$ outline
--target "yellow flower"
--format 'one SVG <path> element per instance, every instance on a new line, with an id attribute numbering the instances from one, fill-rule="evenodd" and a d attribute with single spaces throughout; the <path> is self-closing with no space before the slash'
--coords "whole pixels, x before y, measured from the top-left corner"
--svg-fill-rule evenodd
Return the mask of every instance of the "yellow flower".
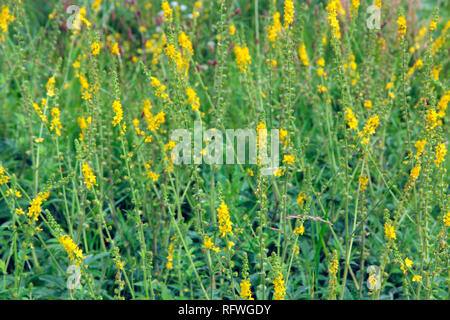
<path id="1" fill-rule="evenodd" d="M 427 115 L 426 119 L 427 119 L 428 130 L 431 130 L 435 128 L 438 124 L 438 115 L 436 111 L 437 110 L 430 109 L 427 111 Z"/>
<path id="2" fill-rule="evenodd" d="M 214 250 L 212 251 L 219 252 L 220 250 L 220 249 L 214 245 L 214 244 L 209 236 L 205 236 L 203 242 L 204 247 L 207 249 Z"/>
<path id="3" fill-rule="evenodd" d="M 32 220 L 37 221 L 39 217 L 39 215 L 42 209 L 41 208 L 43 202 L 47 200 L 50 194 L 49 195 L 49 192 L 42 193 L 44 192 L 40 192 L 36 197 L 36 198 L 32 200 L 29 207 L 28 208 L 27 216 Z"/>
<path id="4" fill-rule="evenodd" d="M 294 4 L 292 0 L 285 0 L 284 5 L 284 28 L 286 29 L 289 25 L 293 23 L 295 10 L 294 9 Z"/>
<path id="5" fill-rule="evenodd" d="M 412 265 L 413 263 L 407 256 L 404 261 L 405 266 L 408 268 L 410 268 Z"/>
<path id="6" fill-rule="evenodd" d="M 318 91 L 319 93 L 323 93 L 327 92 L 327 88 L 325 86 L 321 85 L 318 86 Z"/>
<path id="7" fill-rule="evenodd" d="M 9 176 L 6 175 L 5 170 L 1 165 L 0 167 L 0 185 L 6 184 L 10 180 Z"/>
<path id="8" fill-rule="evenodd" d="M 60 119 L 60 111 L 57 107 L 53 107 L 51 111 L 52 118 L 51 122 L 50 131 L 56 130 L 55 131 L 58 136 L 61 136 L 61 132 L 62 126 Z"/>
<path id="9" fill-rule="evenodd" d="M 365 100 L 364 105 L 365 108 L 370 109 L 374 106 L 373 105 L 371 101 L 369 100 Z"/>
<path id="10" fill-rule="evenodd" d="M 406 22 L 406 18 L 403 16 L 399 16 L 398 21 L 397 19 L 398 28 L 398 32 L 401 38 L 402 39 L 403 39 L 407 29 Z"/>
<path id="11" fill-rule="evenodd" d="M 95 10 L 93 11 L 98 12 L 100 7 L 103 0 L 94 0 L 93 4 L 91 6 L 92 10 Z"/>
<path id="12" fill-rule="evenodd" d="M 308 56 L 306 51 L 306 47 L 305 44 L 303 44 L 298 48 L 299 54 L 300 60 L 301 60 L 304 66 L 309 66 L 309 61 Z"/>
<path id="13" fill-rule="evenodd" d="M 56 94 L 54 92 L 55 86 L 54 88 L 55 83 L 55 80 L 52 76 L 48 81 L 46 85 L 47 95 L 47 96 L 52 97 Z"/>
<path id="14" fill-rule="evenodd" d="M 96 56 L 97 55 L 100 53 L 101 45 L 101 44 L 97 42 L 93 42 L 95 43 L 92 43 L 91 47 L 92 55 Z"/>
<path id="15" fill-rule="evenodd" d="M 350 108 L 346 108 L 345 110 L 345 114 L 344 116 L 350 129 L 355 130 L 357 130 L 358 122 L 358 121 L 353 112 Z"/>
<path id="16" fill-rule="evenodd" d="M 219 231 L 221 234 L 222 239 L 224 237 L 228 234 L 233 235 L 232 229 L 232 225 L 233 223 L 231 222 L 229 213 L 228 208 L 224 201 L 222 201 L 217 210 L 218 214 L 219 226 Z"/>
<path id="17" fill-rule="evenodd" d="M 80 8 L 80 10 L 75 20 L 74 19 L 73 27 L 74 25 L 73 32 L 76 34 L 81 27 L 81 23 L 83 23 L 86 25 L 87 29 L 91 29 L 90 28 L 91 23 L 85 18 L 86 14 L 86 9 L 84 8 Z"/>
<path id="18" fill-rule="evenodd" d="M 368 281 L 370 285 L 370 288 L 369 288 L 371 291 L 373 287 L 374 289 L 377 283 L 377 278 L 376 274 L 370 274 L 368 278 Z"/>
<path id="19" fill-rule="evenodd" d="M 114 118 L 113 116 L 113 121 L 112 123 L 114 127 L 120 124 L 120 123 L 123 119 L 123 111 L 122 106 L 120 102 L 120 100 L 115 100 L 112 105 L 113 110 L 115 114 Z"/>
<path id="20" fill-rule="evenodd" d="M 415 158 L 417 159 L 423 154 L 426 143 L 426 139 L 422 139 L 424 140 L 419 140 L 415 143 L 416 153 Z"/>
<path id="21" fill-rule="evenodd" d="M 2 4 L 0 15 L 0 30 L 4 32 L 5 33 L 9 32 L 8 31 L 9 24 L 15 20 L 15 17 L 9 13 L 9 9 L 7 6 L 3 5 Z M 4 40 L 3 36 L 1 39 Z"/>
<path id="22" fill-rule="evenodd" d="M 325 66 L 325 62 L 324 58 L 319 58 L 321 59 L 317 60 L 317 65 L 323 67 Z"/>
<path id="23" fill-rule="evenodd" d="M 230 35 L 234 36 L 233 35 L 235 34 L 236 30 L 235 26 L 233 24 L 231 25 L 230 25 L 229 29 Z"/>
<path id="24" fill-rule="evenodd" d="M 418 165 L 411 170 L 410 175 L 413 181 L 417 180 L 417 177 L 418 179 L 420 173 L 421 167 L 422 166 Z"/>
<path id="25" fill-rule="evenodd" d="M 280 139 L 282 142 L 285 148 L 287 145 L 287 139 L 288 131 L 282 128 L 281 127 L 279 133 Z"/>
<path id="26" fill-rule="evenodd" d="M 341 37 L 340 27 L 339 22 L 337 18 L 338 12 L 337 12 L 341 5 L 339 0 L 330 0 L 326 8 L 328 12 L 328 21 L 330 26 L 332 27 L 333 33 L 334 38 L 339 40 Z"/>
<path id="27" fill-rule="evenodd" d="M 159 178 L 159 174 L 157 174 L 154 172 L 150 170 L 146 172 L 147 174 L 147 176 L 148 178 L 153 180 L 153 182 L 157 182 Z"/>
<path id="28" fill-rule="evenodd" d="M 298 195 L 296 202 L 301 206 L 302 209 L 303 207 L 304 203 L 306 199 L 306 194 L 304 192 L 300 192 Z"/>
<path id="29" fill-rule="evenodd" d="M 155 90 L 155 95 L 158 97 L 160 97 L 166 100 L 168 99 L 168 95 L 165 93 L 166 87 L 166 86 L 160 83 L 160 82 L 157 78 L 153 77 L 151 79 L 151 84 L 152 86 Z"/>
<path id="30" fill-rule="evenodd" d="M 76 263 L 78 266 L 85 257 L 83 254 L 82 250 L 76 245 L 71 237 L 67 235 L 59 236 L 58 240 L 63 246 L 69 255 L 69 257 L 71 261 L 76 260 Z"/>
<path id="31" fill-rule="evenodd" d="M 193 51 L 192 44 L 188 37 L 184 32 L 185 31 L 181 31 L 178 37 L 178 42 L 181 48 L 182 48 L 187 51 L 190 55 L 193 55 Z"/>
<path id="32" fill-rule="evenodd" d="M 120 55 L 119 46 L 117 42 L 115 43 L 114 43 L 111 49 L 111 54 L 116 55 Z"/>
<path id="33" fill-rule="evenodd" d="M 94 175 L 92 170 L 87 163 L 86 163 L 82 165 L 82 173 L 85 180 L 85 182 L 87 189 L 90 189 L 92 186 L 97 185 L 96 182 L 96 176 Z"/>
<path id="34" fill-rule="evenodd" d="M 404 262 L 401 263 L 401 267 L 400 267 L 402 271 L 403 271 L 405 275 L 406 274 L 408 269 L 412 266 L 413 263 L 409 258 L 405 258 Z"/>
<path id="35" fill-rule="evenodd" d="M 116 261 L 116 265 L 118 269 L 123 271 L 124 269 L 124 264 L 120 261 Z"/>
<path id="36" fill-rule="evenodd" d="M 273 282 L 274 288 L 274 295 L 273 299 L 276 300 L 284 300 L 286 293 L 285 282 L 283 276 L 281 272 L 278 272 L 278 274 L 274 280 Z"/>
<path id="37" fill-rule="evenodd" d="M 437 25 L 436 21 L 432 20 L 434 21 L 431 21 L 429 26 L 429 30 L 432 31 L 436 30 L 437 26 Z"/>
<path id="38" fill-rule="evenodd" d="M 195 111 L 199 110 L 200 106 L 200 100 L 195 91 L 191 88 L 187 88 L 186 90 L 186 94 L 188 97 L 189 104 L 190 104 L 193 111 Z"/>
<path id="39" fill-rule="evenodd" d="M 240 283 L 240 297 L 245 300 L 254 300 L 254 298 L 252 298 L 251 288 L 251 284 L 249 280 L 247 278 Z"/>
<path id="40" fill-rule="evenodd" d="M 247 46 L 242 47 L 238 46 L 234 46 L 234 52 L 236 56 L 235 60 L 240 70 L 245 73 L 247 72 L 247 68 L 248 64 L 251 64 L 251 57 L 249 54 L 249 50 Z"/>
<path id="41" fill-rule="evenodd" d="M 170 7 L 169 3 L 166 1 L 165 0 L 162 4 L 162 9 L 164 13 L 164 16 L 166 21 L 172 22 L 173 18 L 173 12 L 171 8 Z"/>
<path id="42" fill-rule="evenodd" d="M 273 24 L 268 27 L 268 34 L 267 36 L 269 41 L 271 42 L 275 42 L 279 33 L 280 33 L 282 28 L 280 20 L 280 14 L 281 13 L 277 12 L 273 15 Z"/>
<path id="43" fill-rule="evenodd" d="M 284 170 L 283 170 L 280 168 L 279 168 L 275 171 L 274 176 L 279 177 L 280 177 L 284 174 Z"/>
<path id="44" fill-rule="evenodd" d="M 396 233 L 394 228 L 391 223 L 386 222 L 384 226 L 385 233 L 386 237 L 390 240 L 394 239 L 395 241 L 396 237 Z"/>
<path id="45" fill-rule="evenodd" d="M 434 66 L 432 71 L 431 69 L 431 73 L 432 75 L 434 80 L 438 81 L 439 79 L 439 73 L 441 73 L 442 69 L 442 65 L 440 66 Z"/>
<path id="46" fill-rule="evenodd" d="M 375 133 L 375 129 L 378 127 L 379 123 L 379 116 L 377 115 L 374 116 L 368 119 L 364 127 L 364 135 L 367 136 L 373 135 Z"/>
<path id="47" fill-rule="evenodd" d="M 295 160 L 295 156 L 291 155 L 284 155 L 283 161 L 281 162 L 285 163 L 289 164 L 288 165 L 293 163 Z"/>
<path id="48" fill-rule="evenodd" d="M 438 104 L 436 109 L 438 110 L 438 116 L 443 119 L 446 113 L 446 110 L 450 101 L 450 91 L 447 91 L 441 98 Z"/>
<path id="49" fill-rule="evenodd" d="M 174 248 L 174 244 L 172 241 L 169 246 L 168 251 L 166 267 L 168 269 L 172 269 L 173 267 L 173 258 Z"/>
<path id="50" fill-rule="evenodd" d="M 160 111 L 159 113 L 154 116 L 152 114 L 149 109 L 143 109 L 144 115 L 147 125 L 147 129 L 153 132 L 160 130 L 162 124 L 165 123 L 165 113 L 164 111 Z"/>
<path id="51" fill-rule="evenodd" d="M 302 223 L 301 225 L 295 228 L 293 232 L 294 232 L 294 234 L 298 236 L 299 235 L 303 235 L 305 231 L 304 225 Z"/>
<path id="52" fill-rule="evenodd" d="M 367 182 L 368 184 L 369 179 L 366 175 L 362 174 L 359 178 L 359 182 L 361 186 L 360 189 L 361 191 L 365 191 L 367 187 Z"/>
<path id="53" fill-rule="evenodd" d="M 412 279 L 412 282 L 421 282 L 422 280 L 422 276 L 418 275 L 414 275 Z"/>
<path id="54" fill-rule="evenodd" d="M 443 143 L 439 143 L 435 148 L 435 158 L 437 158 L 433 161 L 435 162 L 437 167 L 441 166 L 440 165 L 440 163 L 444 162 L 447 151 L 446 145 Z"/>
<path id="55" fill-rule="evenodd" d="M 183 59 L 183 57 L 179 51 L 177 50 L 173 44 L 167 44 L 165 48 L 165 54 L 171 59 L 170 61 L 174 63 L 176 65 L 177 69 L 179 72 L 184 71 L 182 70 L 187 71 L 188 63 L 187 59 Z"/>
<path id="56" fill-rule="evenodd" d="M 169 141 L 169 143 L 164 146 L 164 151 L 170 150 L 174 148 L 176 145 L 177 144 L 173 141 Z"/>
<path id="57" fill-rule="evenodd" d="M 351 0 L 351 12 L 350 10 L 351 17 L 353 17 L 357 15 L 358 13 L 359 8 L 360 4 L 360 0 Z"/>
<path id="58" fill-rule="evenodd" d="M 445 226 L 450 227 L 450 210 L 444 215 L 443 219 L 443 223 L 444 221 Z"/>
<path id="59" fill-rule="evenodd" d="M 337 273 L 339 266 L 339 262 L 337 258 L 333 258 L 333 260 L 332 258 L 329 264 L 329 273 L 333 275 Z"/>

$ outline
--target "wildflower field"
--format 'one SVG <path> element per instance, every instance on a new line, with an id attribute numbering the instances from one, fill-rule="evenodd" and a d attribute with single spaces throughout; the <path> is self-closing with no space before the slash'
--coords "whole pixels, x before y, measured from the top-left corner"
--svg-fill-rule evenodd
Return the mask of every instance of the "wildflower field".
<path id="1" fill-rule="evenodd" d="M 450 299 L 449 239 L 450 215 L 448 160 L 450 81 L 450 1 L 430 0 L 213 0 L 167 2 L 155 0 L 1 0 L 0 13 L 0 299 L 277 299 Z M 228 132 L 248 133 L 239 143 Z"/>

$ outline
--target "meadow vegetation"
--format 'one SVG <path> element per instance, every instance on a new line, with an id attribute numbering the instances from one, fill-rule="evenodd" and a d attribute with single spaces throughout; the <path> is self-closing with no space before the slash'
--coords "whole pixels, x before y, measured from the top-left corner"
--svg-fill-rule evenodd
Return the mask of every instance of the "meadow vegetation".
<path id="1" fill-rule="evenodd" d="M 3 0 L 0 5 L 0 299 L 450 299 L 449 239 L 450 215 L 448 155 L 450 84 L 450 3 L 446 1 L 361 0 L 213 0 L 168 2 L 156 0 L 78 0 Z M 179 142 L 169 139 L 175 129 L 194 129 L 194 121 L 201 121 L 203 129 L 253 129 L 258 133 L 258 152 L 271 145 L 265 130 L 279 129 L 280 166 L 270 175 L 262 174 L 266 166 L 262 161 L 220 165 L 194 162 L 188 165 L 174 163 L 172 152 Z"/>

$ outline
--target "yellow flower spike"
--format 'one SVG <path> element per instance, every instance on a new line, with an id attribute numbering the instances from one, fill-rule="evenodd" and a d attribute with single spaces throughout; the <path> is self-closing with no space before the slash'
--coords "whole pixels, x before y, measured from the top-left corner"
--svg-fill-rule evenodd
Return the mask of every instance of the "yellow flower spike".
<path id="1" fill-rule="evenodd" d="M 234 48 L 234 52 L 236 56 L 235 60 L 237 64 L 239 69 L 244 73 L 248 72 L 247 71 L 247 66 L 252 63 L 251 62 L 251 56 L 250 56 L 248 47 L 244 46 L 245 47 L 235 46 Z"/>
<path id="2" fill-rule="evenodd" d="M 293 232 L 296 236 L 301 235 L 303 235 L 305 231 L 304 225 L 302 223 L 301 225 L 295 228 Z"/>
<path id="3" fill-rule="evenodd" d="M 353 130 L 357 130 L 358 122 L 358 121 L 352 110 L 350 108 L 346 108 L 345 110 L 345 114 L 344 116 L 348 126 L 349 126 L 349 128 Z"/>
<path id="4" fill-rule="evenodd" d="M 387 239 L 388 238 L 390 240 L 395 240 L 396 238 L 396 233 L 394 228 L 391 223 L 386 222 L 384 226 L 385 234 Z"/>
<path id="5" fill-rule="evenodd" d="M 304 203 L 306 199 L 306 194 L 304 192 L 300 192 L 298 195 L 296 202 L 301 206 L 302 209 L 303 207 Z"/>
<path id="6" fill-rule="evenodd" d="M 340 0 L 330 0 L 326 8 L 328 12 L 328 22 L 332 29 L 334 38 L 338 40 L 341 39 L 341 35 L 339 21 L 337 18 L 338 14 L 338 9 L 340 12 L 341 6 Z"/>
<path id="7" fill-rule="evenodd" d="M 162 9 L 164 13 L 165 21 L 172 22 L 173 20 L 173 11 L 170 7 L 169 3 L 166 1 L 165 0 L 162 4 Z"/>
<path id="8" fill-rule="evenodd" d="M 224 201 L 222 201 L 217 210 L 218 214 L 219 226 L 219 232 L 221 233 L 221 237 L 223 238 L 227 235 L 233 235 L 232 228 L 233 223 L 231 222 L 229 213 L 228 208 Z"/>
<path id="9" fill-rule="evenodd" d="M 371 109 L 373 106 L 372 102 L 369 100 L 365 100 L 364 105 L 365 108 L 367 109 Z"/>
<path id="10" fill-rule="evenodd" d="M 200 106 L 200 100 L 195 91 L 191 88 L 187 88 L 186 90 L 186 94 L 188 97 L 189 104 L 190 104 L 193 111 L 195 111 L 199 110 Z"/>
<path id="11" fill-rule="evenodd" d="M 82 173 L 85 180 L 85 182 L 87 189 L 89 189 L 93 187 L 94 185 L 97 186 L 96 181 L 96 176 L 94 175 L 92 170 L 87 163 L 86 163 L 82 165 Z"/>
<path id="12" fill-rule="evenodd" d="M 366 175 L 362 174 L 359 178 L 359 182 L 361 186 L 360 189 L 361 193 L 362 192 L 366 190 L 369 179 Z"/>
<path id="13" fill-rule="evenodd" d="M 236 30 L 235 26 L 232 24 L 231 26 L 230 24 L 229 31 L 231 36 L 233 36 L 235 34 Z"/>
<path id="14" fill-rule="evenodd" d="M 240 297 L 245 300 L 254 300 L 254 298 L 252 298 L 251 288 L 251 284 L 249 280 L 247 278 L 240 283 Z"/>
<path id="15" fill-rule="evenodd" d="M 48 97 L 52 97 L 56 94 L 54 92 L 55 86 L 55 80 L 52 76 L 51 78 L 49 78 L 47 83 L 46 85 L 47 95 Z"/>
<path id="16" fill-rule="evenodd" d="M 422 276 L 418 275 L 414 275 L 412 279 L 412 282 L 421 282 L 422 280 Z"/>
<path id="17" fill-rule="evenodd" d="M 446 227 L 450 227 L 450 211 L 449 209 L 445 215 L 444 214 L 443 221 Z"/>
<path id="18" fill-rule="evenodd" d="M 309 59 L 306 51 L 306 47 L 305 44 L 301 44 L 298 49 L 299 53 L 300 60 L 301 60 L 303 65 L 305 66 L 309 66 Z"/>
<path id="19" fill-rule="evenodd" d="M 93 56 L 99 55 L 101 47 L 101 44 L 97 42 L 93 42 L 95 43 L 92 43 L 91 47 L 91 51 Z"/>
<path id="20" fill-rule="evenodd" d="M 284 155 L 283 161 L 281 162 L 288 164 L 288 165 L 293 163 L 295 160 L 295 156 L 291 155 Z"/>
<path id="21" fill-rule="evenodd" d="M 407 27 L 406 22 L 406 18 L 403 16 L 399 16 L 397 22 L 398 28 L 398 32 L 400 36 L 401 39 L 403 39 L 405 34 L 406 34 Z"/>
<path id="22" fill-rule="evenodd" d="M 435 158 L 434 162 L 435 162 L 437 167 L 439 167 L 442 162 L 444 162 L 447 151 L 446 145 L 443 143 L 439 143 L 435 148 Z"/>
<path id="23" fill-rule="evenodd" d="M 294 4 L 292 0 L 285 0 L 284 5 L 284 28 L 286 29 L 293 23 L 294 19 L 295 10 L 294 8 Z"/>
<path id="24" fill-rule="evenodd" d="M 115 114 L 114 118 L 112 123 L 114 127 L 120 124 L 123 119 L 123 111 L 122 106 L 120 102 L 120 100 L 115 100 L 113 103 L 112 107 Z"/>
<path id="25" fill-rule="evenodd" d="M 274 295 L 273 299 L 276 300 L 284 300 L 285 298 L 286 292 L 285 281 L 281 272 L 278 272 L 278 274 L 276 277 L 273 282 L 274 288 Z"/>
<path id="26" fill-rule="evenodd" d="M 268 27 L 268 34 L 267 36 L 269 41 L 271 42 L 275 42 L 282 29 L 281 23 L 280 20 L 280 14 L 281 13 L 277 12 L 273 15 L 273 24 Z"/>
<path id="27" fill-rule="evenodd" d="M 74 261 L 75 260 L 77 265 L 81 264 L 81 261 L 86 258 L 83 254 L 82 250 L 76 245 L 71 237 L 67 235 L 59 236 L 58 240 L 62 245 L 69 255 L 70 261 Z"/>
<path id="28" fill-rule="evenodd" d="M 58 136 L 61 136 L 61 132 L 62 126 L 60 119 L 60 110 L 56 107 L 55 107 L 51 109 L 52 120 L 51 121 L 50 131 L 56 130 L 55 131 Z"/>

